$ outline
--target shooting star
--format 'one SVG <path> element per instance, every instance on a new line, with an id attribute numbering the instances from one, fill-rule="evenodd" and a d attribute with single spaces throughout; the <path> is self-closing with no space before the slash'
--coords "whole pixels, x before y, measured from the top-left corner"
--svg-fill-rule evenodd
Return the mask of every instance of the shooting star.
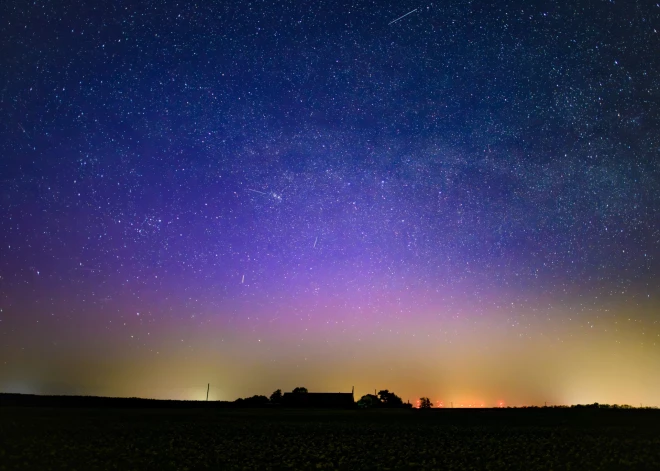
<path id="1" fill-rule="evenodd" d="M 243 273 L 242 278 L 241 284 L 244 284 L 245 275 Z"/>
<path id="2" fill-rule="evenodd" d="M 418 8 L 415 8 L 415 9 L 391 21 L 391 22 L 387 24 L 390 25 L 397 22 L 402 19 L 418 10 Z"/>
<path id="3" fill-rule="evenodd" d="M 317 236 L 314 243 L 313 248 L 315 248 L 318 240 L 318 236 Z"/>
<path id="4" fill-rule="evenodd" d="M 269 194 L 261 191 L 251 189 L 247 189 L 247 191 L 252 191 L 250 192 L 258 193 L 264 195 L 269 196 Z"/>
<path id="5" fill-rule="evenodd" d="M 18 124 L 19 128 L 23 131 L 28 138 L 29 139 L 31 139 L 30 135 L 27 132 L 23 126 L 19 123 Z"/>

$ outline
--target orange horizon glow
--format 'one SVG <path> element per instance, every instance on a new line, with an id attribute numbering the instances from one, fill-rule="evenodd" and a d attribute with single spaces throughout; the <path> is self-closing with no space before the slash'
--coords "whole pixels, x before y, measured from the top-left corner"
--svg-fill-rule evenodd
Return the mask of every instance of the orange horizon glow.
<path id="1" fill-rule="evenodd" d="M 618 318 L 633 314 L 623 306 L 609 306 L 619 316 L 600 320 L 595 331 L 587 321 L 567 321 L 560 327 L 544 330 L 544 318 L 530 320 L 525 336 L 512 335 L 496 313 L 473 320 L 431 320 L 418 324 L 390 321 L 378 332 L 369 323 L 356 324 L 352 330 L 339 326 L 287 326 L 273 322 L 266 329 L 240 329 L 225 338 L 217 337 L 222 325 L 205 324 L 183 330 L 168 325 L 143 327 L 145 334 L 130 334 L 128 326 L 117 326 L 117 338 L 90 335 L 93 331 L 106 328 L 82 319 L 77 329 L 84 328 L 87 336 L 77 335 L 78 330 L 61 332 L 59 344 L 45 336 L 52 331 L 47 319 L 32 337 L 33 346 L 14 350 L 22 341 L 18 335 L 0 347 L 0 351 L 13 350 L 0 367 L 0 391 L 39 394 L 73 394 L 170 399 L 205 399 L 207 383 L 211 383 L 209 400 L 229 400 L 259 394 L 268 396 L 276 389 L 287 391 L 305 385 L 310 391 L 349 392 L 354 385 L 356 398 L 385 388 L 414 404 L 423 395 L 431 398 L 435 407 L 440 400 L 444 408 L 455 407 L 505 407 L 509 405 L 602 404 L 660 405 L 660 381 L 652 338 L 654 326 Z M 656 306 L 650 302 L 645 309 L 651 312 Z M 12 324 L 20 332 L 27 332 L 20 325 Z M 13 328 L 6 320 L 4 328 Z"/>

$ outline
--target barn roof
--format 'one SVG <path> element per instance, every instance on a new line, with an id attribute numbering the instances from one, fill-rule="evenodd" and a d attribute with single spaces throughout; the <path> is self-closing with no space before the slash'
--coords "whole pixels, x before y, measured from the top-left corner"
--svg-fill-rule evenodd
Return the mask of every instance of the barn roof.
<path id="1" fill-rule="evenodd" d="M 282 401 L 283 405 L 295 407 L 354 407 L 354 398 L 353 393 L 337 393 L 319 392 L 297 393 L 289 392 L 283 394 Z"/>

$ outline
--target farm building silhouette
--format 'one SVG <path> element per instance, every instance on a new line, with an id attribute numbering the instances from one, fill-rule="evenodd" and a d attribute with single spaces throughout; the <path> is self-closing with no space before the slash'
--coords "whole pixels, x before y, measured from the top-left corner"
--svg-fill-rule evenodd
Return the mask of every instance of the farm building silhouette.
<path id="1" fill-rule="evenodd" d="M 349 393 L 337 392 L 338 393 L 318 392 L 288 392 L 283 394 L 282 399 L 282 406 L 286 407 L 309 408 L 351 408 L 355 407 L 354 392 Z"/>

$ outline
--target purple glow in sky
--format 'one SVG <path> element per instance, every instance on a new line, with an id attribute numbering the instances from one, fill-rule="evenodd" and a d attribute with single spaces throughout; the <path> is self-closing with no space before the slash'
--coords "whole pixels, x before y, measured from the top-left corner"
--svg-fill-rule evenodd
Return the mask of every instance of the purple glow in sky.
<path id="1" fill-rule="evenodd" d="M 660 248 L 660 103 L 659 8 L 655 5 L 607 3 L 543 6 L 524 2 L 419 4 L 291 2 L 104 5 L 9 4 L 1 7 L 0 149 L 0 391 L 202 399 L 210 381 L 214 400 L 304 387 L 319 391 L 388 389 L 413 402 L 422 395 L 443 403 L 528 404 L 585 402 L 651 404 L 660 396 L 659 264 Z"/>

